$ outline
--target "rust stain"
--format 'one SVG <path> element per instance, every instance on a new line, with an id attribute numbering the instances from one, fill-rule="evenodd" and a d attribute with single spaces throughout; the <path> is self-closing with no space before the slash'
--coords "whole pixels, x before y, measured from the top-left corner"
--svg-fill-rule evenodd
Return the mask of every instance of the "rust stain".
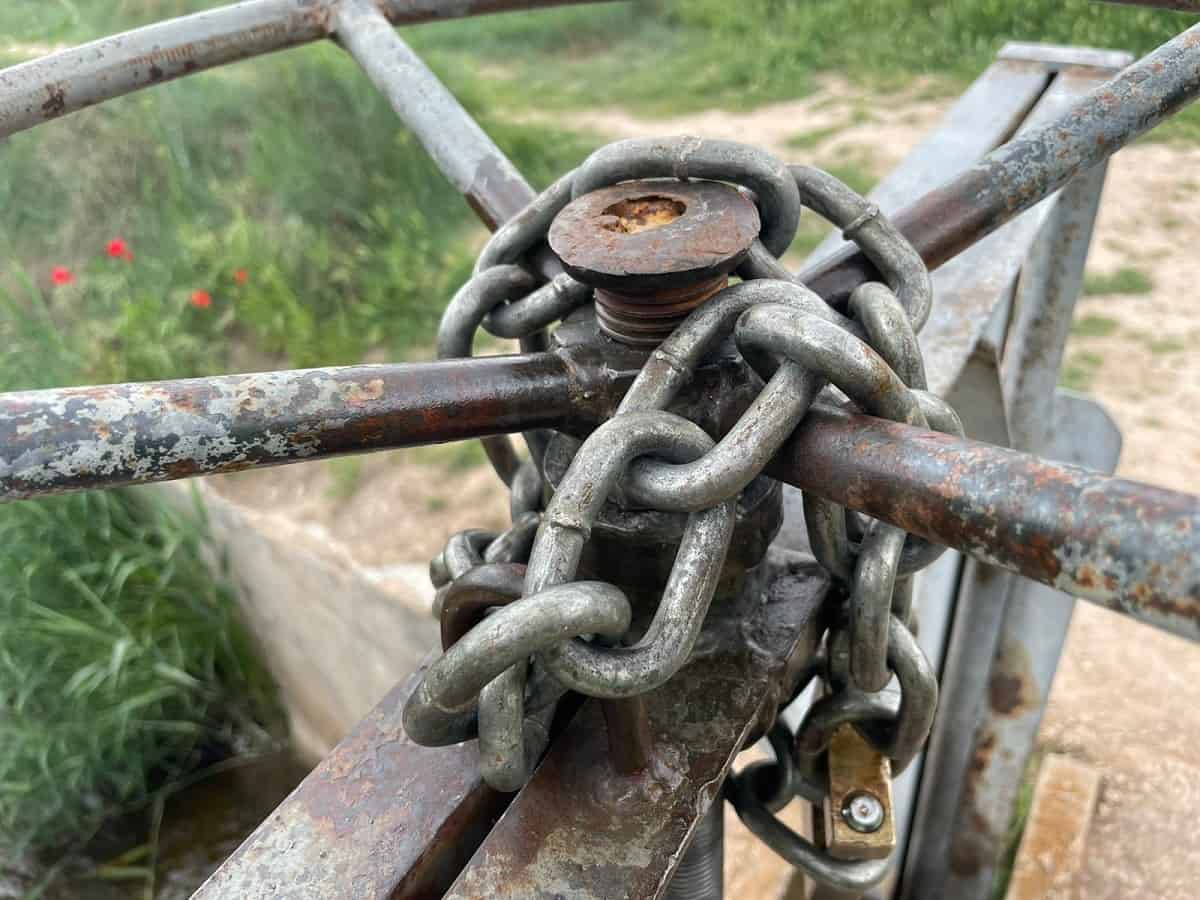
<path id="1" fill-rule="evenodd" d="M 997 658 L 988 686 L 990 707 L 996 713 L 1003 716 L 1018 716 L 1031 708 L 1036 708 L 1039 694 L 1032 670 L 1029 654 L 1025 647 L 1016 642 L 1010 641 L 1004 646 L 1003 651 Z"/>
<path id="2" fill-rule="evenodd" d="M 1080 567 L 1076 576 L 1076 580 L 1078 584 L 1087 589 L 1093 589 L 1098 585 L 1100 578 L 1099 573 L 1091 566 L 1086 564 Z"/>
<path id="3" fill-rule="evenodd" d="M 361 407 L 371 402 L 381 399 L 384 394 L 384 383 L 382 379 L 376 378 L 363 385 L 355 383 L 348 386 L 345 391 L 345 398 L 348 405 L 355 407 Z"/>
<path id="4" fill-rule="evenodd" d="M 989 769 L 996 744 L 996 735 L 989 731 L 979 740 L 971 759 L 964 785 L 963 807 L 967 817 L 966 827 L 958 830 L 952 840 L 949 850 L 949 865 L 952 872 L 963 879 L 974 878 L 993 858 L 994 842 L 988 820 L 977 808 L 977 780 Z"/>
<path id="5" fill-rule="evenodd" d="M 202 469 L 200 465 L 194 460 L 181 460 L 169 464 L 164 467 L 165 472 L 169 478 L 187 478 L 201 473 Z"/>
<path id="6" fill-rule="evenodd" d="M 53 84 L 44 86 L 48 95 L 48 99 L 41 105 L 41 109 L 45 118 L 49 119 L 62 115 L 66 110 L 65 92 L 61 85 Z"/>

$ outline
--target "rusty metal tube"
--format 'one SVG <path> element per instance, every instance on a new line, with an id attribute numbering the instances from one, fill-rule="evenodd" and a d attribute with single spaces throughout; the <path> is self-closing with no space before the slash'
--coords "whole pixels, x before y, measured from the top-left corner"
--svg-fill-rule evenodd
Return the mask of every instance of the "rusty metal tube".
<path id="1" fill-rule="evenodd" d="M 332 33 L 332 19 L 344 0 L 252 0 L 163 21 L 65 50 L 0 71 L 0 139 L 46 121 L 149 86 L 206 69 L 325 38 Z M 376 0 L 374 4 L 392 25 L 405 25 L 498 12 L 609 0 Z"/>
<path id="2" fill-rule="evenodd" d="M 969 169 L 891 217 L 933 270 L 1063 186 L 1076 174 L 1103 161 L 1138 136 L 1163 121 L 1200 95 L 1200 24 L 1175 37 L 1078 100 L 1062 116 L 1026 132 L 990 152 Z M 844 307 L 851 291 L 863 282 L 880 278 L 863 253 L 848 246 L 806 269 L 799 277 L 806 285 L 838 307 Z"/>
<path id="3" fill-rule="evenodd" d="M 332 21 L 338 40 L 353 57 L 415 135 L 445 176 L 465 197 L 486 225 L 492 229 L 520 211 L 535 197 L 535 192 L 503 153 L 420 58 L 397 33 L 372 0 L 343 0 Z"/>
<path id="4" fill-rule="evenodd" d="M 1195 13 L 1200 14 L 1200 0 L 1101 0 L 1104 2 L 1116 5 L 1128 5 L 1149 7 L 1167 10 Z"/>
<path id="5" fill-rule="evenodd" d="M 551 353 L 409 364 L 370 365 L 224 376 L 212 378 L 58 389 L 0 394 L 0 501 L 65 491 L 160 481 L 356 452 L 443 442 L 536 427 L 563 427 L 577 410 L 570 366 L 562 356 Z"/>
<path id="6" fill-rule="evenodd" d="M 1075 466 L 1048 462 L 1030 454 L 868 417 L 814 407 L 766 472 L 798 487 L 1052 587 L 1193 640 L 1200 640 L 1200 498 L 1113 477 Z"/>
<path id="7" fill-rule="evenodd" d="M 562 353 L 411 364 L 348 367 L 167 382 L 0 394 L 0 501 L 80 489 L 159 481 L 357 452 L 460 439 L 536 427 L 567 428 L 603 420 L 629 383 L 630 372 L 599 376 L 585 360 L 569 360 Z M 1200 498 L 1114 478 L 1004 448 L 867 417 L 814 408 L 766 470 L 776 478 L 1006 569 L 1192 639 L 1200 639 Z"/>

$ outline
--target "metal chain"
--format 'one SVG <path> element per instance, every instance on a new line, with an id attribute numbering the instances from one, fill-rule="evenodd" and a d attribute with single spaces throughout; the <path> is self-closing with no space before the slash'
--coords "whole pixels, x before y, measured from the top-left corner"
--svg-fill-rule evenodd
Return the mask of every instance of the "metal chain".
<path id="1" fill-rule="evenodd" d="M 769 154 L 731 142 L 679 138 L 624 141 L 604 147 L 555 183 L 495 234 L 479 257 L 475 274 L 451 302 L 439 332 L 439 354 L 467 356 L 478 327 L 509 337 L 538 331 L 589 299 L 591 289 L 565 274 L 540 287 L 520 262 L 543 246 L 551 223 L 571 199 L 628 179 L 720 179 L 753 194 L 763 224 L 760 234 L 737 273 L 743 278 L 699 307 L 651 353 L 614 417 L 583 441 L 543 514 L 536 512 L 544 495 L 539 438 L 528 436 L 532 458 L 519 466 L 507 438 L 487 438 L 489 457 L 513 492 L 514 527 L 500 537 L 472 530 L 455 536 L 432 566 L 446 646 L 405 708 L 405 728 L 420 743 L 449 743 L 479 735 L 485 780 L 503 790 L 521 786 L 541 751 L 553 704 L 567 689 L 602 698 L 630 698 L 663 684 L 687 661 L 702 627 L 728 548 L 738 497 L 793 432 L 814 402 L 848 405 L 875 416 L 962 434 L 954 411 L 927 391 L 917 333 L 929 315 L 933 290 L 920 256 L 877 208 L 832 176 L 807 166 L 786 167 Z M 777 769 L 749 768 L 730 782 L 729 796 L 749 826 L 785 857 L 822 882 L 853 889 L 881 879 L 888 861 L 835 861 L 776 822 L 771 812 L 798 794 L 815 803 L 829 790 L 820 762 L 833 729 L 848 722 L 900 772 L 920 749 L 931 725 L 937 694 L 936 678 L 912 636 L 911 575 L 934 560 L 942 548 L 807 494 L 804 514 L 815 556 L 846 588 L 848 604 L 827 637 L 827 694 L 812 706 L 794 737 L 779 725 L 771 731 Z M 636 645 L 623 646 L 631 612 L 626 597 L 611 584 L 575 581 L 580 557 L 601 508 L 609 498 L 648 509 L 689 513 L 686 528 L 654 619 Z M 828 219 L 861 248 L 883 277 L 854 291 L 845 316 L 832 309 L 777 262 L 793 239 L 802 206 Z M 712 349 L 729 337 L 766 384 L 739 420 L 715 444 L 698 426 L 666 410 Z M 515 562 L 529 552 L 518 593 Z"/>
<path id="2" fill-rule="evenodd" d="M 543 285 L 530 269 L 518 264 L 545 241 L 550 222 L 570 199 L 570 173 L 549 188 L 494 233 L 480 253 L 472 276 L 457 292 L 443 313 L 436 340 L 439 359 L 471 357 L 475 335 L 480 327 L 496 337 L 522 340 L 522 350 L 541 349 L 527 344 L 545 329 L 591 299 L 591 288 L 562 272 Z M 512 487 L 521 465 L 510 437 L 499 435 L 479 439 L 493 467 L 505 484 Z M 523 434 L 534 464 L 525 469 L 537 475 L 540 494 L 540 466 L 546 438 L 536 431 Z"/>

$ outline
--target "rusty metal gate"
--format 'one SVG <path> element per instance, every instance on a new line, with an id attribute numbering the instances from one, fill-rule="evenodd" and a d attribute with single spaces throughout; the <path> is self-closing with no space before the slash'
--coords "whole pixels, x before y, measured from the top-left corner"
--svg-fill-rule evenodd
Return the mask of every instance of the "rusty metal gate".
<path id="1" fill-rule="evenodd" d="M 721 897 L 723 799 L 752 831 L 815 882 L 820 896 L 985 897 L 1063 637 L 1075 596 L 1192 640 L 1200 639 L 1200 498 L 1110 477 L 1116 446 L 1086 452 L 1069 438 L 1104 427 L 1089 404 L 1054 390 L 1108 156 L 1200 95 L 1200 25 L 1133 64 L 1121 55 L 1012 44 L 955 109 L 973 113 L 981 157 L 947 181 L 927 159 L 865 199 L 827 173 L 738 144 L 691 137 L 617 142 L 601 149 L 538 195 L 395 31 L 394 25 L 571 2 L 566 0 L 253 0 L 132 31 L 0 72 L 0 138 L 127 92 L 249 56 L 332 37 L 353 56 L 494 234 L 440 323 L 437 362 L 357 366 L 0 394 L 0 499 L 149 482 L 476 437 L 511 493 L 512 526 L 500 535 L 473 529 L 453 536 L 431 566 L 443 651 L 387 696 L 198 892 L 197 897 Z M 818 261 L 796 275 L 781 264 L 803 210 L 841 231 Z M 1007 677 L 1032 696 L 1022 717 L 979 712 L 980 694 Z M 520 355 L 470 358 L 477 329 L 520 341 Z M 799 836 L 774 816 L 795 797 L 813 805 L 813 836 Z M 732 772 L 735 756 L 762 737 L 774 756 Z M 1030 686 L 1011 670 L 1014 646 L 1030 661 Z M 984 258 L 1006 264 L 1003 283 L 986 282 Z"/>

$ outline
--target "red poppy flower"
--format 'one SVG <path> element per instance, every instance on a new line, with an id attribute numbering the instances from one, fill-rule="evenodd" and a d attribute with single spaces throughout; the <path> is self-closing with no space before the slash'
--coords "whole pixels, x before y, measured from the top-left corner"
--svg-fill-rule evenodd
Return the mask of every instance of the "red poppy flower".
<path id="1" fill-rule="evenodd" d="M 124 259 L 129 261 L 133 261 L 133 254 L 126 241 L 120 238 L 115 238 L 110 240 L 107 246 L 107 252 L 110 257 Z"/>
<path id="2" fill-rule="evenodd" d="M 234 272 L 234 279 L 237 284 L 245 284 L 248 280 L 248 272 L 244 269 L 239 269 Z"/>
<path id="3" fill-rule="evenodd" d="M 201 309 L 206 309 L 210 307 L 212 303 L 212 298 L 208 291 L 202 290 L 196 290 L 192 292 L 189 302 L 192 306 Z"/>
<path id="4" fill-rule="evenodd" d="M 71 270 L 63 266 L 55 266 L 51 272 L 51 279 L 54 285 L 60 286 L 69 284 L 74 281 L 74 275 Z"/>

